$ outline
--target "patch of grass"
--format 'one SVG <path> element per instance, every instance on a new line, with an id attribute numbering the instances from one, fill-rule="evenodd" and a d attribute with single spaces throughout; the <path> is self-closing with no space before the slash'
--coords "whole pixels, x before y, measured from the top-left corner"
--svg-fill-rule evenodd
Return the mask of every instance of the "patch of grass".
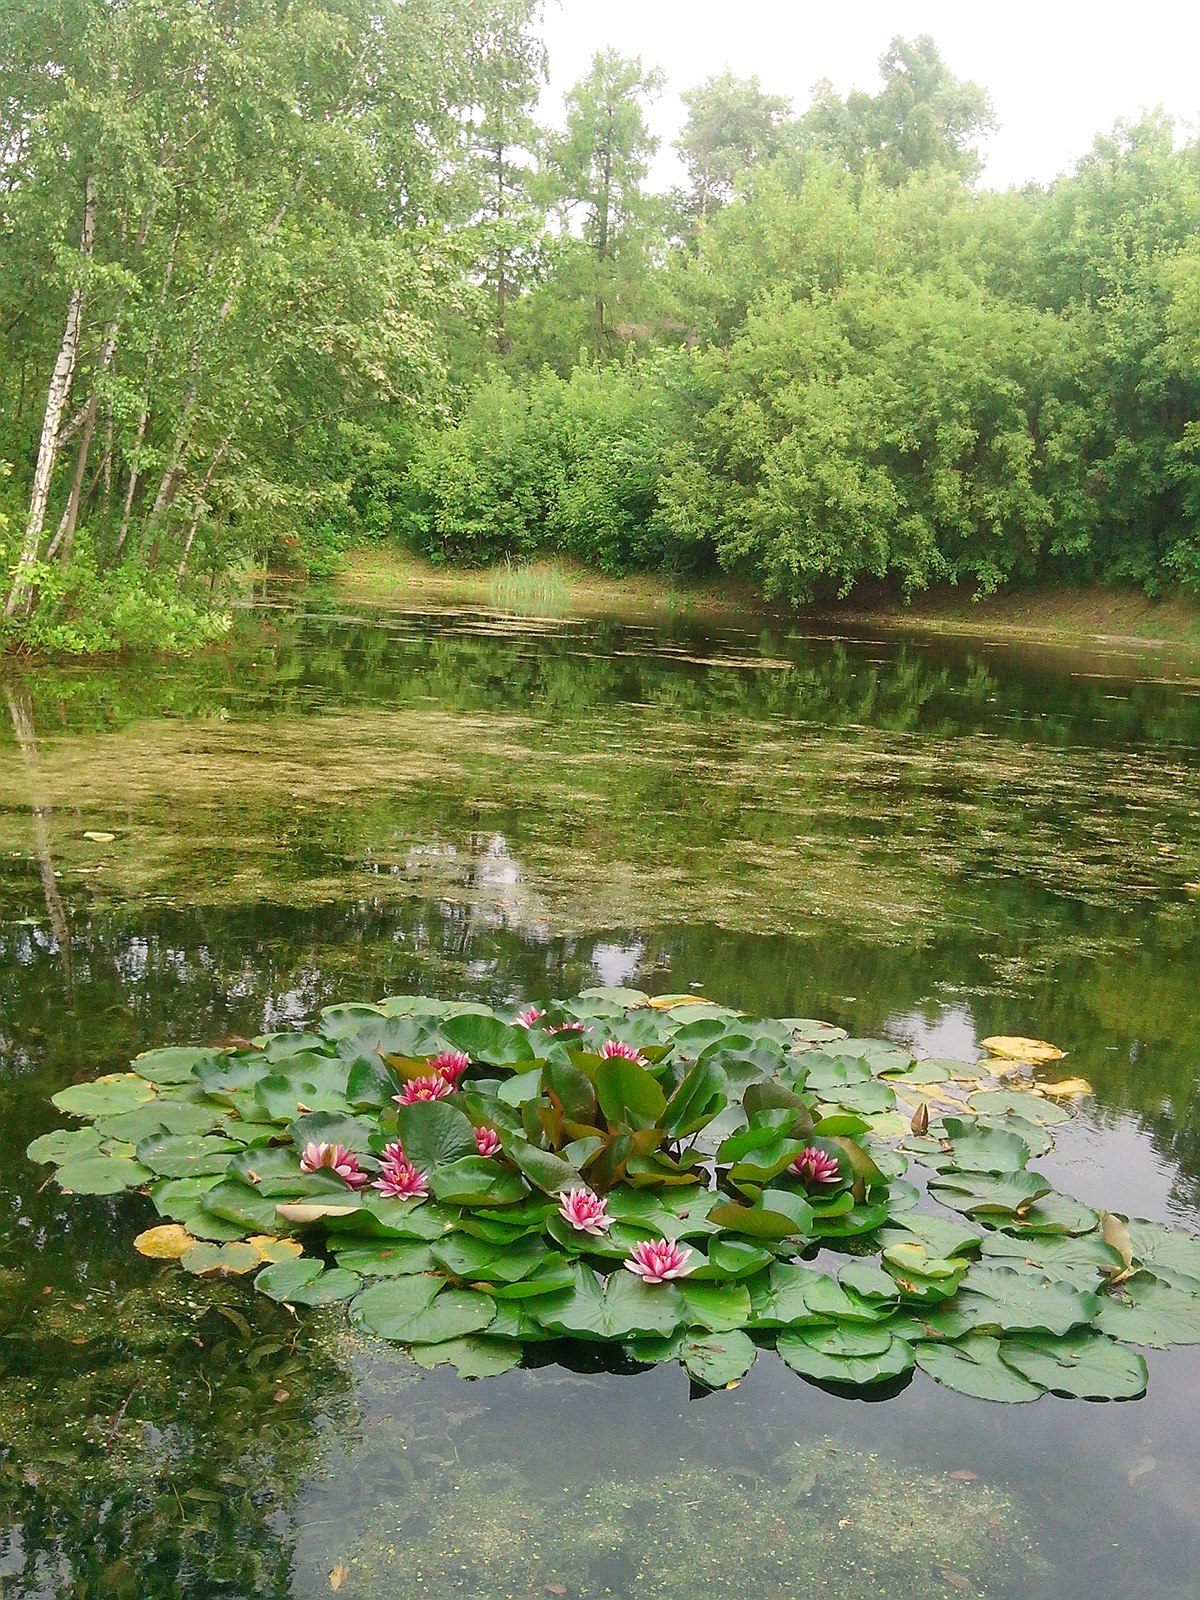
<path id="1" fill-rule="evenodd" d="M 489 600 L 498 608 L 524 615 L 560 616 L 569 608 L 570 592 L 567 576 L 556 564 L 515 565 L 506 561 L 502 566 L 493 570 L 489 587 Z"/>

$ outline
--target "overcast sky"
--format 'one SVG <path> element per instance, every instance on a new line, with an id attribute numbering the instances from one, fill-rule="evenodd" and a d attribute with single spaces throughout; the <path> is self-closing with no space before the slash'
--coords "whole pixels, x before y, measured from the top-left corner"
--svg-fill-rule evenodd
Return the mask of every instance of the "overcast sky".
<path id="1" fill-rule="evenodd" d="M 545 120 L 559 120 L 562 92 L 585 74 L 595 51 L 610 46 L 666 71 L 669 86 L 652 112 L 652 125 L 664 143 L 652 177 L 659 188 L 680 180 L 669 145 L 684 121 L 678 93 L 727 68 L 740 78 L 757 75 L 764 89 L 791 98 L 797 111 L 806 107 L 813 82 L 827 76 L 842 95 L 852 87 L 879 88 L 878 61 L 893 36 L 930 33 L 954 74 L 983 84 L 991 97 L 1001 128 L 987 143 L 985 183 L 999 188 L 1032 180 L 1048 182 L 1087 152 L 1096 133 L 1109 130 L 1116 119 L 1159 105 L 1194 127 L 1200 116 L 1200 0 L 1147 0 L 1118 7 L 1101 0 L 1085 5 L 1075 0 L 1006 0 L 987 6 L 965 0 L 712 0 L 546 0 L 545 32 L 552 80 L 542 105 Z"/>

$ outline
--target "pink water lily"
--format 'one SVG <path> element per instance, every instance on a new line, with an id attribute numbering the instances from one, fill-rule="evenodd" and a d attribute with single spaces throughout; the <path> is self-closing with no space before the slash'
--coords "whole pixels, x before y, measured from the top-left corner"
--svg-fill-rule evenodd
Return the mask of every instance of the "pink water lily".
<path id="1" fill-rule="evenodd" d="M 835 1183 L 839 1181 L 839 1168 L 837 1160 L 818 1148 L 808 1146 L 789 1166 L 788 1171 L 807 1185 Z"/>
<path id="2" fill-rule="evenodd" d="M 692 1250 L 671 1240 L 643 1241 L 634 1246 L 629 1257 L 623 1264 L 626 1269 L 640 1276 L 647 1283 L 657 1283 L 684 1276 L 694 1270 L 695 1264 L 688 1265 Z"/>
<path id="3" fill-rule="evenodd" d="M 551 1036 L 566 1033 L 581 1033 L 585 1031 L 586 1024 L 581 1021 L 568 1021 L 548 1027 L 544 1031 Z"/>
<path id="4" fill-rule="evenodd" d="M 441 1053 L 430 1061 L 431 1070 L 453 1087 L 457 1087 L 458 1081 L 470 1066 L 470 1058 L 465 1052 L 449 1050 Z"/>
<path id="5" fill-rule="evenodd" d="M 489 1158 L 499 1154 L 501 1150 L 501 1142 L 500 1137 L 496 1130 L 487 1126 L 480 1126 L 475 1128 L 474 1132 L 478 1155 Z"/>
<path id="6" fill-rule="evenodd" d="M 406 1199 L 423 1199 L 428 1195 L 429 1189 L 428 1177 L 406 1160 L 385 1163 L 379 1178 L 372 1184 L 386 1197 Z"/>
<path id="7" fill-rule="evenodd" d="M 403 1163 L 408 1161 L 401 1141 L 397 1139 L 390 1142 L 385 1146 L 381 1154 L 381 1161 L 383 1165 Z"/>
<path id="8" fill-rule="evenodd" d="M 440 1100 L 454 1093 L 454 1085 L 439 1074 L 432 1074 L 408 1080 L 400 1093 L 392 1098 L 401 1105 L 409 1105 L 420 1102 Z"/>
<path id="9" fill-rule="evenodd" d="M 326 1169 L 336 1174 L 352 1189 L 358 1190 L 370 1183 L 369 1175 L 359 1169 L 357 1157 L 339 1144 L 310 1142 L 305 1146 L 300 1159 L 300 1170 L 308 1175 Z"/>
<path id="10" fill-rule="evenodd" d="M 601 1236 L 612 1224 L 613 1219 L 606 1214 L 607 1201 L 585 1188 L 578 1188 L 560 1194 L 559 1214 L 576 1230 L 595 1236 Z"/>
<path id="11" fill-rule="evenodd" d="M 515 1019 L 517 1025 L 527 1028 L 531 1027 L 546 1016 L 545 1010 L 539 1008 L 534 1005 L 530 1005 L 518 1013 Z"/>
<path id="12" fill-rule="evenodd" d="M 648 1065 L 647 1059 L 635 1048 L 621 1041 L 609 1040 L 603 1044 L 599 1052 L 600 1057 L 604 1059 L 618 1058 L 628 1060 L 642 1066 Z"/>

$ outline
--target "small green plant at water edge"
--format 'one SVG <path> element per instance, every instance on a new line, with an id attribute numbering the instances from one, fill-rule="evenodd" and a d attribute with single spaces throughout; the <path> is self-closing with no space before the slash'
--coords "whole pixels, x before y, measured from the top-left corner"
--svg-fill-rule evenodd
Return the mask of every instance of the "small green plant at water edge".
<path id="1" fill-rule="evenodd" d="M 53 1102 L 83 1124 L 35 1139 L 28 1155 L 53 1164 L 62 1189 L 95 1195 L 142 1189 L 166 1222 L 139 1235 L 138 1248 L 199 1274 L 255 1272 L 259 1291 L 294 1307 L 349 1301 L 351 1318 L 370 1332 L 405 1345 L 422 1366 L 449 1362 L 464 1376 L 496 1375 L 519 1363 L 526 1346 L 559 1339 L 606 1343 L 639 1364 L 679 1359 L 695 1383 L 711 1389 L 737 1384 L 766 1344 L 803 1378 L 836 1389 L 888 1392 L 920 1369 L 948 1387 L 992 1401 L 1031 1401 L 1048 1391 L 1081 1398 L 1132 1398 L 1144 1392 L 1148 1370 L 1132 1344 L 1200 1343 L 1200 1239 L 1096 1211 L 1057 1191 L 1034 1169 L 1078 1084 L 1012 1086 L 1013 1062 L 916 1062 L 906 1050 L 803 1018 L 756 1020 L 690 996 L 653 1000 L 633 989 L 588 989 L 575 999 L 517 1012 L 409 996 L 327 1008 L 312 1031 L 269 1034 L 240 1049 L 159 1049 L 135 1059 L 131 1071 L 61 1090 Z M 996 1048 L 1034 1061 L 1058 1054 L 1029 1041 L 993 1041 Z M 828 1272 L 814 1259 L 823 1247 L 851 1257 Z M 924 1210 L 912 1170 L 944 1211 Z"/>

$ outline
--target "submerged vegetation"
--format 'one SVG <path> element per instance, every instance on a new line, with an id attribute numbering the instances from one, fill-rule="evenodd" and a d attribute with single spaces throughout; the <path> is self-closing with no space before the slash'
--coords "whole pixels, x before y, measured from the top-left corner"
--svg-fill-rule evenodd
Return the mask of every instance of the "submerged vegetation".
<path id="1" fill-rule="evenodd" d="M 352 1554 L 348 1570 L 367 1600 L 382 1600 L 401 1586 L 415 1600 L 449 1600 L 450 1595 L 505 1600 L 562 1592 L 580 1600 L 629 1595 L 654 1600 L 689 1600 L 699 1592 L 709 1600 L 786 1600 L 818 1579 L 823 1600 L 876 1600 L 879 1595 L 903 1593 L 905 1600 L 952 1600 L 963 1594 L 1001 1598 L 1029 1593 L 1029 1582 L 1045 1574 L 1023 1511 L 1010 1497 L 997 1490 L 899 1470 L 869 1456 L 828 1443 L 787 1451 L 757 1485 L 709 1465 L 686 1466 L 652 1478 L 602 1478 L 546 1504 L 533 1499 L 519 1478 L 488 1468 L 463 1472 L 448 1491 L 436 1483 L 379 1510 L 377 1525 Z"/>
<path id="2" fill-rule="evenodd" d="M 679 1360 L 701 1388 L 736 1387 L 765 1343 L 803 1378 L 838 1390 L 894 1391 L 919 1368 L 942 1384 L 979 1398 L 1020 1403 L 1050 1392 L 1087 1399 L 1133 1399 L 1146 1388 L 1146 1361 L 1131 1346 L 1200 1343 L 1200 1238 L 1095 1210 L 1059 1192 L 1033 1168 L 1085 1081 L 1032 1076 L 1063 1053 L 1036 1040 L 995 1038 L 984 1062 L 918 1060 L 905 1050 L 806 1019 L 755 1020 L 699 999 L 599 988 L 570 1001 L 504 1015 L 485 1006 L 406 997 L 325 1008 L 315 1030 L 267 1035 L 241 1048 L 164 1048 L 136 1058 L 132 1070 L 60 1090 L 53 1102 L 85 1125 L 42 1135 L 28 1149 L 67 1192 L 100 1195 L 145 1189 L 164 1222 L 139 1234 L 138 1249 L 199 1275 L 256 1273 L 255 1286 L 272 1300 L 308 1307 L 349 1301 L 351 1317 L 368 1331 L 405 1345 L 422 1365 L 450 1364 L 468 1378 L 504 1373 L 547 1340 L 599 1342 L 642 1364 Z M 827 1272 L 810 1263 L 822 1247 L 851 1257 Z M 918 1208 L 925 1195 L 958 1217 Z"/>
<path id="3" fill-rule="evenodd" d="M 307 0 L 212 10 L 77 0 L 49 32 L 35 4 L 10 4 L 0 22 L 0 591 L 0 644 L 65 652 L 199 644 L 221 627 L 237 573 L 275 563 L 327 574 L 351 545 L 380 541 L 467 566 L 559 556 L 605 573 L 731 574 L 784 603 L 845 594 L 875 581 L 906 597 L 938 584 L 984 594 L 1012 585 L 1120 584 L 1157 595 L 1200 585 L 1198 411 L 1200 147 L 1154 113 L 1115 128 L 1053 185 L 999 194 L 975 188 L 992 114 L 982 87 L 957 79 L 929 38 L 891 41 L 876 95 L 818 85 L 806 110 L 727 72 L 687 91 L 678 145 L 687 181 L 667 196 L 646 187 L 655 145 L 646 114 L 663 76 L 609 49 L 565 96 L 561 127 L 540 128 L 532 116 L 546 71 L 538 0 Z"/>

